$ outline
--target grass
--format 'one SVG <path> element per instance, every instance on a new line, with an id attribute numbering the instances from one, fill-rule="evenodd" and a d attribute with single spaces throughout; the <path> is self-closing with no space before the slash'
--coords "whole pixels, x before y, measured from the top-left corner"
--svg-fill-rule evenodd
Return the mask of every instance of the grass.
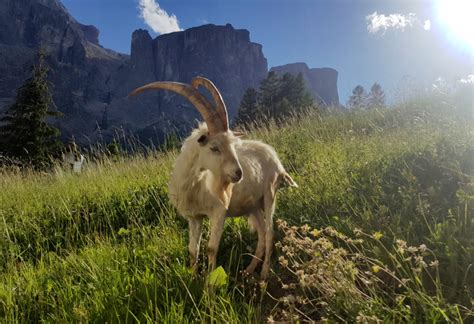
<path id="1" fill-rule="evenodd" d="M 267 283 L 241 277 L 239 271 L 249 261 L 256 239 L 241 219 L 228 220 L 221 244 L 218 260 L 228 275 L 226 283 L 218 288 L 206 285 L 206 275 L 194 276 L 187 268 L 187 224 L 176 215 L 167 198 L 167 183 L 176 151 L 102 160 L 89 166 L 81 176 L 63 172 L 59 169 L 51 173 L 0 169 L 0 318 L 7 322 L 132 322 L 136 321 L 181 322 L 256 322 L 276 320 L 385 321 L 399 322 L 474 321 L 474 259 L 474 135 L 472 113 L 445 102 L 420 101 L 404 107 L 324 116 L 313 114 L 291 120 L 284 125 L 253 128 L 249 136 L 272 144 L 301 188 L 280 190 L 275 218 L 280 219 L 272 275 Z"/>

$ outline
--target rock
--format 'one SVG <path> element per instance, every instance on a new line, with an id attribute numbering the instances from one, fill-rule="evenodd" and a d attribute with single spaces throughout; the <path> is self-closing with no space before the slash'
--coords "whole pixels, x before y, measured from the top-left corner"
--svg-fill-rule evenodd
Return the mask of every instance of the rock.
<path id="1" fill-rule="evenodd" d="M 133 98 L 126 97 L 133 89 L 153 81 L 176 81 L 188 83 L 196 76 L 203 76 L 212 80 L 221 91 L 231 118 L 235 116 L 241 99 L 246 89 L 250 87 L 258 88 L 260 81 L 267 76 L 267 61 L 263 54 L 261 45 L 251 42 L 249 31 L 235 28 L 231 25 L 219 26 L 210 24 L 159 36 L 153 39 L 146 30 L 136 30 L 132 36 L 130 57 L 99 46 L 99 30 L 93 26 L 80 24 L 72 17 L 58 0 L 0 0 L 0 113 L 9 107 L 14 100 L 17 88 L 30 76 L 30 69 L 40 47 L 47 52 L 47 61 L 51 68 L 50 76 L 55 106 L 65 115 L 55 123 L 62 131 L 63 140 L 67 141 L 73 136 L 80 145 L 90 144 L 100 140 L 110 141 L 117 132 L 138 134 L 144 143 L 161 141 L 168 131 L 187 132 L 200 116 L 186 99 L 165 91 L 152 91 Z M 337 103 L 337 72 L 331 69 L 310 69 L 305 65 L 294 69 L 303 72 L 313 94 L 317 94 L 327 103 Z M 99 129 L 97 125 L 102 125 L 107 129 Z"/>
<path id="2" fill-rule="evenodd" d="M 86 40 L 96 45 L 99 45 L 99 36 L 100 32 L 95 26 L 91 25 L 87 25 L 79 24 L 80 27 L 83 33 Z"/>
<path id="3" fill-rule="evenodd" d="M 337 82 L 338 72 L 331 68 L 308 68 L 307 63 L 293 63 L 281 66 L 273 67 L 272 66 L 271 71 L 275 71 L 280 74 L 289 73 L 295 75 L 302 73 L 306 86 L 312 95 L 316 102 L 328 106 L 339 106 L 339 100 L 337 86 Z"/>
<path id="4" fill-rule="evenodd" d="M 267 73 L 267 62 L 262 52 L 262 45 L 251 42 L 248 30 L 236 30 L 230 24 L 219 26 L 210 24 L 178 32 L 162 35 L 152 40 L 147 31 L 137 30 L 132 34 L 131 57 L 121 69 L 112 74 L 110 85 L 113 99 L 108 112 L 112 125 L 122 125 L 127 124 L 127 128 L 139 131 L 142 140 L 148 143 L 150 136 L 154 139 L 171 130 L 186 131 L 195 124 L 195 119 L 201 119 L 189 102 L 181 97 L 165 91 L 150 91 L 134 98 L 125 98 L 132 90 L 146 83 L 159 80 L 189 83 L 196 76 L 205 76 L 214 82 L 221 92 L 228 109 L 230 118 L 236 115 L 242 95 L 248 87 L 257 87 Z"/>

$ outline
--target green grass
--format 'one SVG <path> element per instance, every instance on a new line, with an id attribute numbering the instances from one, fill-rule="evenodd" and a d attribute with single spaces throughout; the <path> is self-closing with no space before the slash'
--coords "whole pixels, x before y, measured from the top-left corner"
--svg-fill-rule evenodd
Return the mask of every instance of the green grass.
<path id="1" fill-rule="evenodd" d="M 136 321 L 181 322 L 257 322 L 266 320 L 319 319 L 358 321 L 384 320 L 398 322 L 473 321 L 474 286 L 474 133 L 472 113 L 445 103 L 419 102 L 405 107 L 320 117 L 314 114 L 296 118 L 284 125 L 253 129 L 249 136 L 273 144 L 285 166 L 299 184 L 301 188 L 280 190 L 275 218 L 285 220 L 277 234 L 278 247 L 273 262 L 273 273 L 267 284 L 241 277 L 239 271 L 246 265 L 255 246 L 255 235 L 249 232 L 244 220 L 234 219 L 227 222 L 218 257 L 229 277 L 224 287 L 209 287 L 204 274 L 195 277 L 187 268 L 187 226 L 167 201 L 167 183 L 176 151 L 103 161 L 92 164 L 80 176 L 63 172 L 42 173 L 0 169 L 0 318 L 8 322 L 132 322 Z M 311 231 L 300 227 L 304 224 L 311 226 Z M 303 277 L 313 278 L 309 284 Z"/>

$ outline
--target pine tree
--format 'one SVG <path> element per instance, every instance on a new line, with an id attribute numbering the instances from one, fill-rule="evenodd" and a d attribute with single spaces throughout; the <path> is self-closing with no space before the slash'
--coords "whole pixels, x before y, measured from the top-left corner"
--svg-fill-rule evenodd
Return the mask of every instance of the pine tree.
<path id="1" fill-rule="evenodd" d="M 349 108 L 354 109 L 362 109 L 366 108 L 367 100 L 367 96 L 365 90 L 361 85 L 357 85 L 353 90 L 351 95 L 347 103 Z"/>
<path id="2" fill-rule="evenodd" d="M 263 121 L 263 117 L 280 120 L 315 104 L 311 94 L 306 90 L 304 79 L 302 73 L 295 76 L 287 72 L 281 76 L 272 70 L 268 75 L 266 79 L 262 80 L 259 93 L 254 89 L 248 89 L 244 95 L 238 111 L 238 115 L 236 121 L 237 124 L 244 124 L 256 120 Z"/>
<path id="3" fill-rule="evenodd" d="M 262 113 L 267 116 L 275 116 L 276 106 L 280 97 L 281 83 L 281 79 L 275 71 L 268 72 L 267 78 L 262 81 L 260 85 L 260 95 L 262 108 Z"/>
<path id="4" fill-rule="evenodd" d="M 47 79 L 48 69 L 45 62 L 44 52 L 40 51 L 37 62 L 32 68 L 32 77 L 27 80 L 18 90 L 15 103 L 6 111 L 4 116 L 0 120 L 2 124 L 0 127 L 0 150 L 9 157 L 27 164 L 31 164 L 36 167 L 41 167 L 49 164 L 51 156 L 55 156 L 59 154 L 61 146 L 59 139 L 59 130 L 47 123 L 46 119 L 51 116 L 58 116 L 59 112 L 54 112 L 49 110 L 53 103 Z"/>
<path id="5" fill-rule="evenodd" d="M 236 122 L 238 124 L 246 124 L 255 121 L 259 118 L 258 93 L 254 88 L 253 88 L 248 88 L 245 92 L 239 107 Z"/>
<path id="6" fill-rule="evenodd" d="M 291 105 L 300 110 L 308 107 L 313 105 L 314 101 L 311 95 L 306 88 L 304 79 L 302 73 L 298 73 L 298 75 L 291 80 L 291 85 L 290 89 L 291 89 L 290 93 L 286 96 Z"/>
<path id="7" fill-rule="evenodd" d="M 374 83 L 371 88 L 370 92 L 367 98 L 367 104 L 368 108 L 384 107 L 385 105 L 385 95 L 379 83 Z"/>

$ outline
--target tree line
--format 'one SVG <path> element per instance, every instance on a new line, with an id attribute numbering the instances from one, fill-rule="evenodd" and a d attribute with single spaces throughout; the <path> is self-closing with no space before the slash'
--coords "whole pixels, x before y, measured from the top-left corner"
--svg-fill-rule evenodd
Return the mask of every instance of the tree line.
<path id="1" fill-rule="evenodd" d="M 306 88 L 302 73 L 295 76 L 289 73 L 279 75 L 274 71 L 270 71 L 265 79 L 261 81 L 258 90 L 254 88 L 248 88 L 245 92 L 239 106 L 237 117 L 235 123 L 238 124 L 246 124 L 269 119 L 280 120 L 315 106 L 313 98 Z"/>
<path id="2" fill-rule="evenodd" d="M 379 83 L 374 83 L 371 88 L 369 93 L 366 92 L 363 86 L 358 85 L 352 90 L 352 94 L 349 99 L 346 106 L 350 109 L 368 109 L 380 107 L 385 107 L 385 95 Z"/>
<path id="3" fill-rule="evenodd" d="M 45 54 L 40 50 L 36 63 L 31 68 L 31 77 L 18 89 L 15 102 L 9 108 L 0 119 L 0 163 L 8 161 L 17 165 L 38 168 L 49 167 L 55 159 L 59 158 L 64 150 L 64 146 L 60 139 L 60 130 L 50 124 L 51 119 L 62 115 L 54 108 L 54 104 L 50 90 L 51 86 L 47 79 L 49 69 L 45 61 Z M 281 121 L 292 115 L 296 115 L 309 109 L 318 109 L 312 96 L 306 88 L 302 73 L 295 75 L 288 73 L 281 75 L 272 70 L 262 82 L 257 89 L 248 87 L 241 101 L 235 123 L 240 125 L 269 120 Z M 348 108 L 355 109 L 364 109 L 385 106 L 385 96 L 379 84 L 375 83 L 368 94 L 361 85 L 355 87 L 347 103 Z M 104 120 L 108 117 L 104 113 Z"/>

